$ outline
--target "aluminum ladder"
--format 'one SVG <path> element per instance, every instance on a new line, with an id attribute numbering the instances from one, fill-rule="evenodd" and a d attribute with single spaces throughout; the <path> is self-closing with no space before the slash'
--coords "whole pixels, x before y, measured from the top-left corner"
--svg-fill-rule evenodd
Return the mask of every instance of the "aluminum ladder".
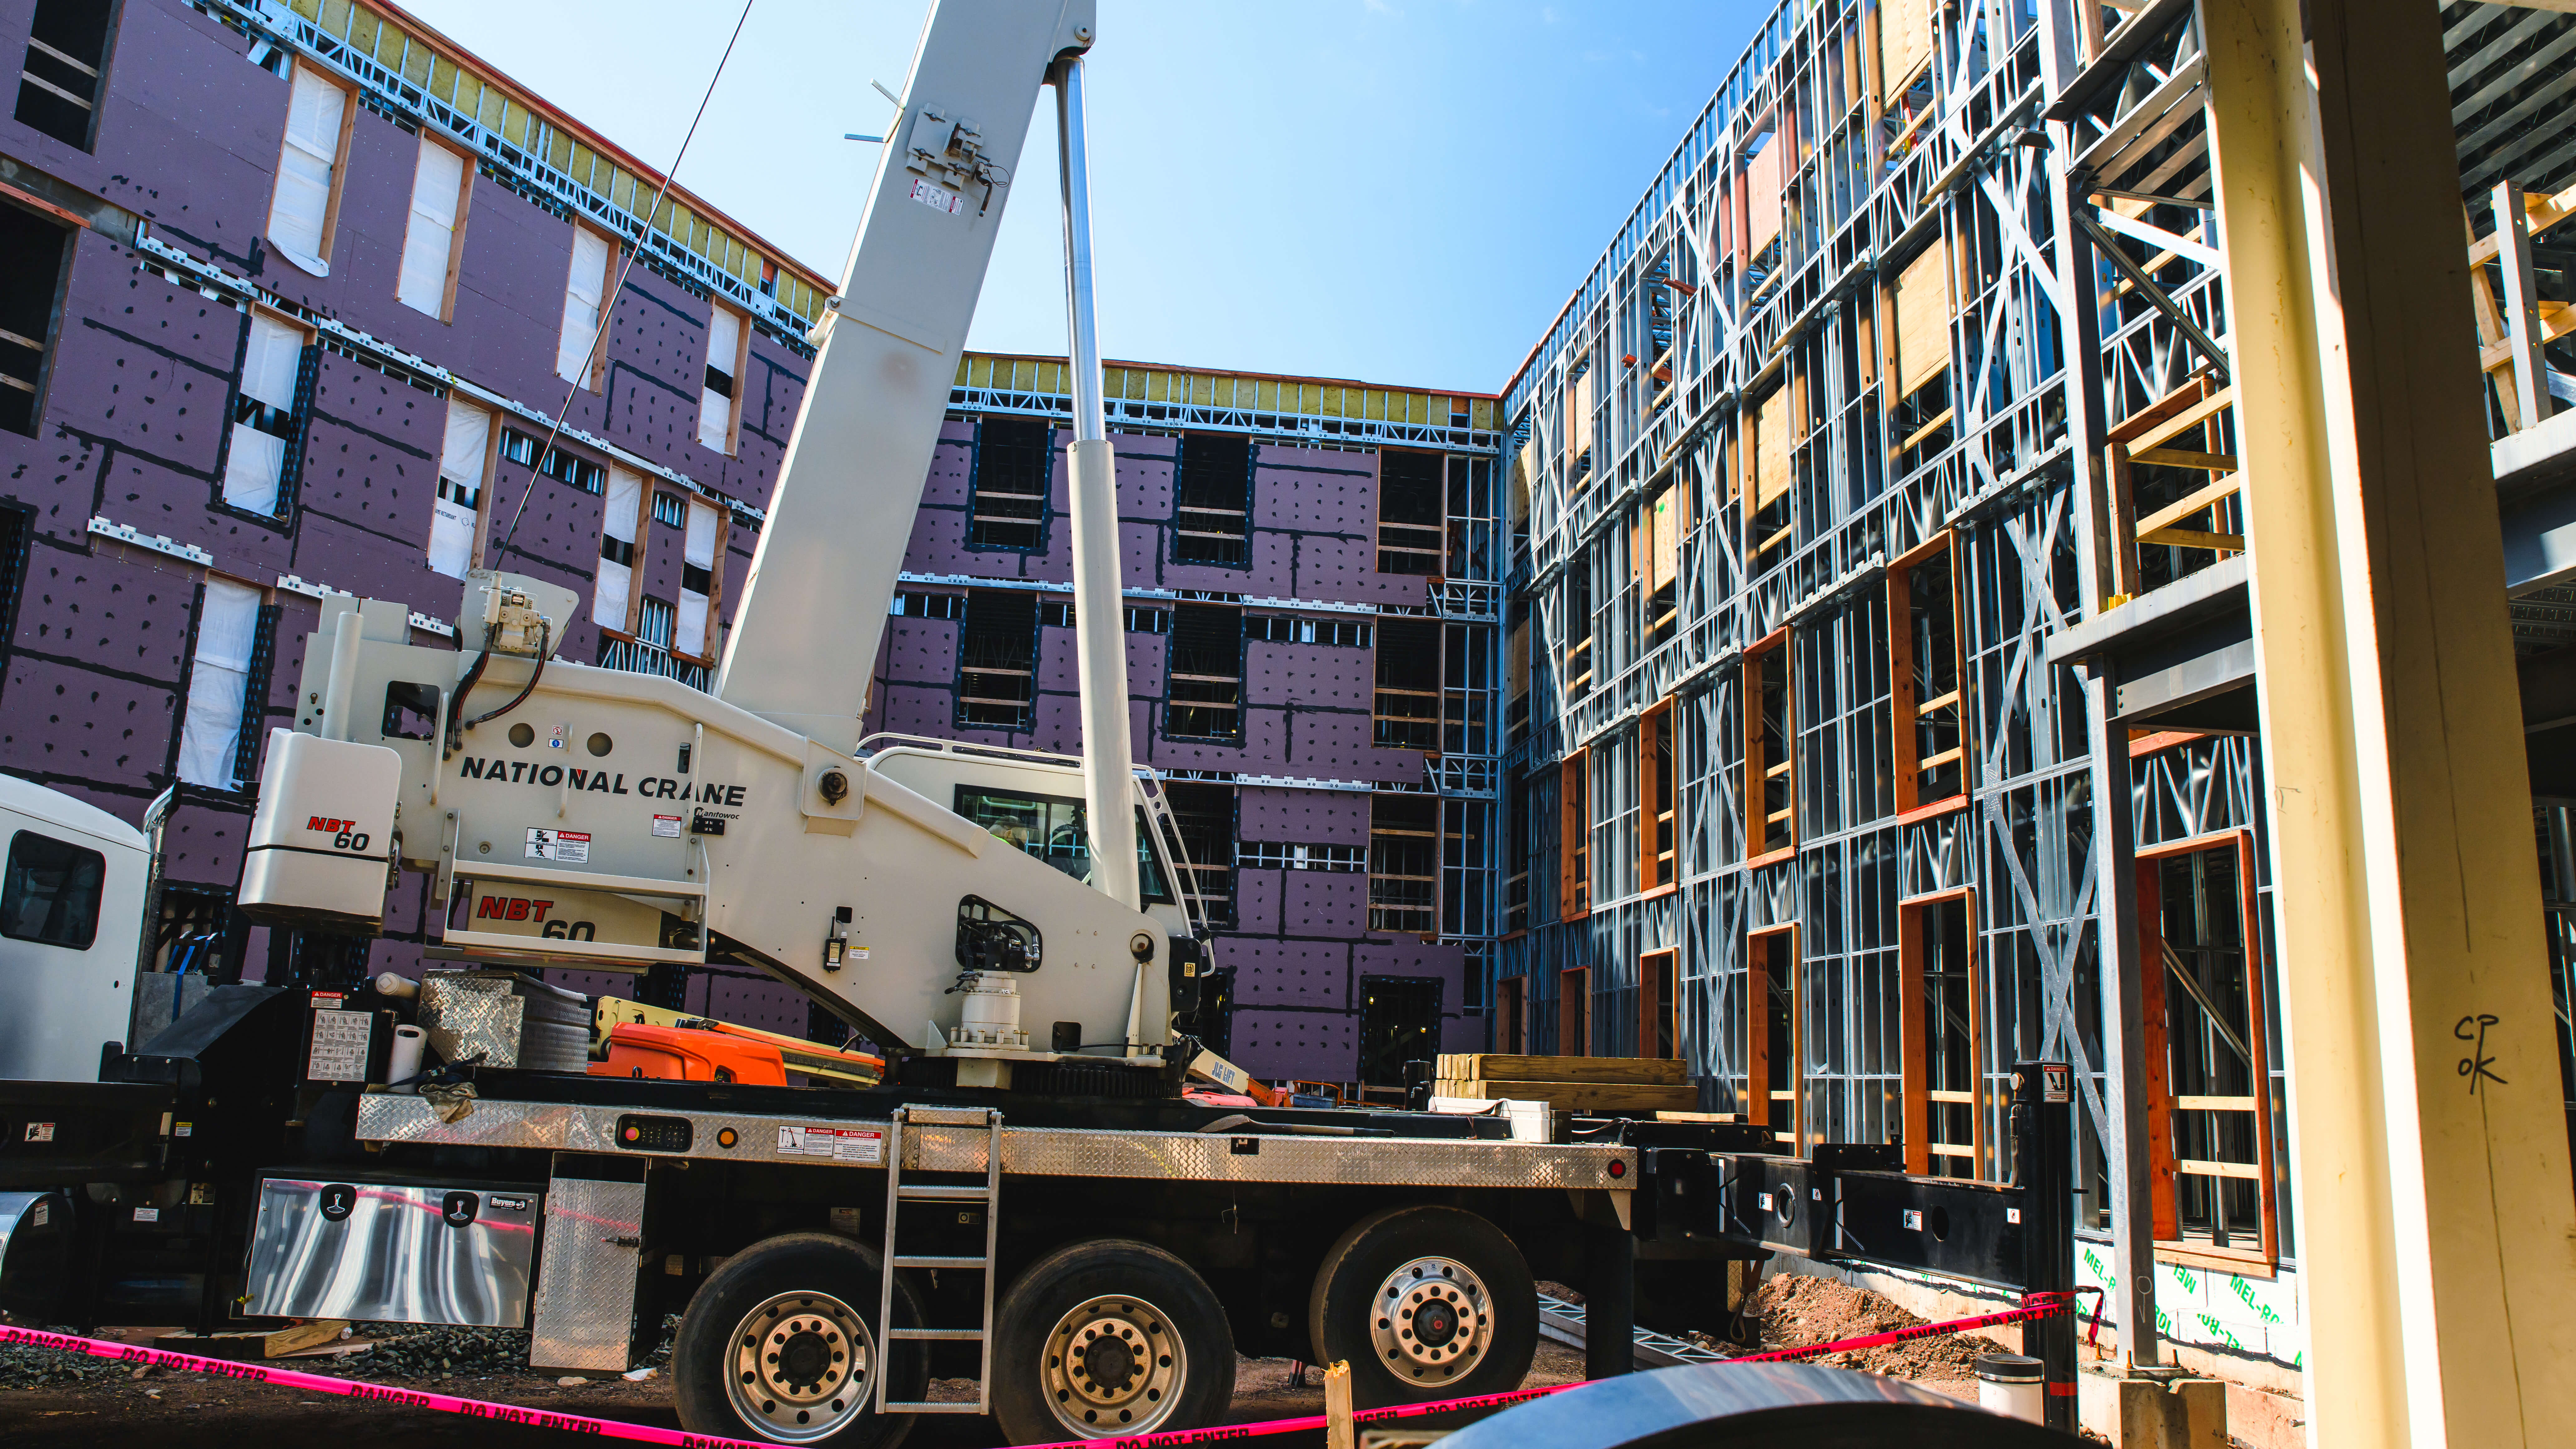
<path id="1" fill-rule="evenodd" d="M 881 1346 L 874 1391 L 875 1412 L 988 1414 L 1001 1161 L 1001 1112 L 990 1109 L 898 1106 L 893 1110 L 886 1155 L 887 1185 L 878 1328 Z M 947 1342 L 973 1341 L 979 1344 L 977 1396 L 973 1402 L 888 1402 L 894 1344 L 906 1341 Z M 895 1271 L 908 1268 L 977 1271 L 983 1276 L 982 1319 L 975 1329 L 892 1325 Z M 984 1136 L 987 1173 L 983 1186 L 908 1184 L 903 1181 L 907 1126 L 961 1129 L 961 1138 L 980 1131 Z M 904 1254 L 898 1247 L 899 1208 L 903 1202 L 973 1203 L 982 1205 L 986 1231 L 982 1255 Z"/>

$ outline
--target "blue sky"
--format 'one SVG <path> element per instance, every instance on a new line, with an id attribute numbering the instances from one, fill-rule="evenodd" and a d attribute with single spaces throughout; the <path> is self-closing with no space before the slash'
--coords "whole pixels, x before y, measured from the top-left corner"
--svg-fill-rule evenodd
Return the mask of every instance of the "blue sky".
<path id="1" fill-rule="evenodd" d="M 1484 391 L 1501 388 L 1734 62 L 1764 8 L 1745 0 L 1644 0 L 1588 6 L 1565 0 L 1100 0 L 1100 39 L 1089 61 L 1095 243 L 1102 349 L 1112 358 Z M 678 179 L 805 263 L 837 278 L 879 148 L 839 139 L 846 132 L 881 134 L 890 109 L 867 82 L 899 91 L 927 9 L 926 0 L 758 0 Z M 730 0 L 400 0 L 465 46 L 655 165 L 669 163 L 740 8 Z M 1008 213 L 970 343 L 985 350 L 1061 353 L 1065 340 L 1051 94 L 1017 174 L 1035 178 Z"/>

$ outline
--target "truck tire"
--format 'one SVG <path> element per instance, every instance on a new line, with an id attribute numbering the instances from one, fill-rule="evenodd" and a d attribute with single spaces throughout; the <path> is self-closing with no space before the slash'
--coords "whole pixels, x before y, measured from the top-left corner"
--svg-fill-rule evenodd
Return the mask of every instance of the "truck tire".
<path id="1" fill-rule="evenodd" d="M 997 1309 L 990 1402 L 1007 1441 L 1026 1444 L 1193 1428 L 1215 1422 L 1232 1404 L 1236 1359 L 1230 1325 L 1221 1303 L 1195 1271 L 1169 1252 L 1137 1240 L 1097 1239 L 1069 1244 L 1044 1256 L 1017 1275 Z"/>
<path id="2" fill-rule="evenodd" d="M 798 1233 L 769 1238 L 732 1257 L 701 1285 L 682 1316 L 671 1359 L 679 1417 L 686 1429 L 711 1435 L 845 1449 L 894 1449 L 915 1422 L 913 1416 L 874 1413 L 874 1372 L 892 1371 L 888 1400 L 920 1401 L 928 1389 L 928 1355 L 915 1343 L 889 1356 L 878 1318 L 881 1258 L 873 1249 L 827 1233 Z M 919 1326 L 923 1320 L 921 1304 L 904 1276 L 895 1279 L 894 1314 L 898 1326 Z"/>
<path id="3" fill-rule="evenodd" d="M 1310 1296 L 1309 1327 L 1316 1363 L 1349 1362 L 1355 1407 L 1373 1407 L 1506 1391 L 1520 1387 L 1535 1354 L 1538 1324 L 1534 1280 L 1520 1252 L 1500 1230 L 1475 1213 L 1444 1206 L 1420 1205 L 1379 1210 L 1351 1226 L 1325 1255 Z"/>

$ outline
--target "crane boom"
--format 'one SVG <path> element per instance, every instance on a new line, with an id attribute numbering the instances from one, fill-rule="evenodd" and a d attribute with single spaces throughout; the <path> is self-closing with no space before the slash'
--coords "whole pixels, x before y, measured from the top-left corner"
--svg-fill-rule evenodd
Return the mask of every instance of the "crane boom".
<path id="1" fill-rule="evenodd" d="M 870 673 L 955 376 L 1040 88 L 1062 55 L 1087 50 L 1095 33 L 1093 0 L 973 0 L 971 6 L 933 5 L 850 252 L 841 292 L 820 330 L 823 334 L 713 692 L 726 701 L 846 755 L 858 741 Z"/>
<path id="2" fill-rule="evenodd" d="M 330 599 L 309 645 L 297 728 L 272 735 L 239 900 L 254 920 L 338 932 L 381 930 L 388 863 L 436 875 L 429 899 L 445 904 L 437 954 L 473 964 L 631 970 L 719 963 L 756 967 L 792 984 L 899 1056 L 952 1057 L 958 1086 L 1004 1086 L 1181 1069 L 1166 1053 L 1225 998 L 1178 881 L 1168 808 L 1134 779 L 1127 744 L 1113 455 L 1104 434 L 1090 313 L 1080 127 L 1081 54 L 1093 41 L 1091 0 L 979 0 L 933 7 L 815 362 L 713 697 L 670 679 L 582 665 L 556 656 L 579 596 L 536 577 L 473 570 L 460 612 L 462 652 L 413 647 L 401 604 Z M 1088 761 L 933 741 L 858 740 L 871 666 L 1039 85 L 1053 83 L 1065 127 L 1068 293 L 1082 395 L 1071 453 L 1077 612 L 1086 707 Z M 404 725 L 401 702 L 433 718 L 426 732 Z"/>

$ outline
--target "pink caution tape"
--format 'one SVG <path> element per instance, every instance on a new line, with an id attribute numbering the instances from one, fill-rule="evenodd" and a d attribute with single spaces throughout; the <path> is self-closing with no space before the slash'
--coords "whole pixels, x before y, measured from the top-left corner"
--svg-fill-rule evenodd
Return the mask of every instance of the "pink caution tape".
<path id="1" fill-rule="evenodd" d="M 251 1363 L 230 1361 L 0 1324 L 0 1342 L 49 1348 L 113 1360 L 501 1422 L 687 1449 L 776 1449 L 769 1441 L 743 1440 L 368 1383 Z M 1792 1361 L 1995 1325 L 2052 1317 L 2073 1311 L 2076 1293 L 2029 1293 L 2021 1307 L 1978 1316 L 1725 1360 L 1734 1363 Z M 1157 1449 L 1327 1428 L 1327 1416 L 1318 1415 L 1033 1446 L 1037 1449 L 1071 1449 L 1108 1444 L 1120 1449 Z M 1447 1413 L 1501 1409 L 1583 1385 L 1572 1383 L 1442 1401 L 1357 1410 L 1353 1421 L 1363 1426 Z"/>

